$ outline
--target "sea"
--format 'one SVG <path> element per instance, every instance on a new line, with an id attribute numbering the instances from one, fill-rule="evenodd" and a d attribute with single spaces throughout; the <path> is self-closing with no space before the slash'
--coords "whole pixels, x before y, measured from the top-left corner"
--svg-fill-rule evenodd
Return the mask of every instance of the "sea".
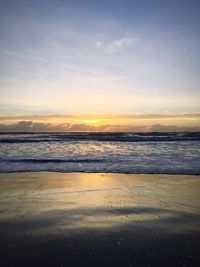
<path id="1" fill-rule="evenodd" d="M 85 132 L 86 133 L 6 133 L 0 134 L 0 172 L 28 172 L 45 171 L 68 172 L 91 172 L 124 173 L 174 174 L 187 174 L 200 175 L 200 132 L 190 133 L 188 132 L 176 133 L 91 133 Z"/>

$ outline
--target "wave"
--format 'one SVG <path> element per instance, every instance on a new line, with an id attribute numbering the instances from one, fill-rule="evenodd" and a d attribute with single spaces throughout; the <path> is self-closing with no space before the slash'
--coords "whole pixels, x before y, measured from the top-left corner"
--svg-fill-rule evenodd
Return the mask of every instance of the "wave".
<path id="1" fill-rule="evenodd" d="M 109 160 L 107 159 L 0 159 L 0 162 L 15 163 L 98 163 L 109 162 Z"/>
<path id="2" fill-rule="evenodd" d="M 48 134 L 50 133 L 40 134 L 5 134 L 0 135 L 0 172 L 21 172 L 25 171 L 29 172 L 42 171 L 75 172 L 137 173 L 142 173 L 183 174 L 200 174 L 200 133 L 189 133 L 185 132 L 183 133 L 64 133 Z"/>
<path id="3" fill-rule="evenodd" d="M 0 159 L 0 173 L 25 172 L 42 172 L 40 171 L 56 172 L 71 173 L 69 172 L 98 173 L 116 173 L 139 174 L 173 174 L 196 175 L 200 175 L 200 164 L 193 164 L 185 160 L 178 161 L 170 164 L 165 160 L 157 158 L 157 161 L 156 158 L 152 164 L 151 159 L 146 160 L 145 162 L 141 159 L 140 163 L 137 160 L 124 158 L 125 159 L 115 159 L 117 158 L 109 159 L 89 159 L 91 158 L 83 159 L 48 159 L 50 158 L 44 159 L 23 158 L 21 159 Z"/>
<path id="4" fill-rule="evenodd" d="M 168 141 L 166 142 L 175 141 L 200 141 L 200 132 L 196 132 L 168 133 L 153 132 L 149 133 L 63 133 L 53 133 L 41 134 L 37 133 L 21 134 L 0 134 L 0 143 L 24 143 L 47 142 L 62 142 L 83 141 L 100 141 L 104 142 L 108 141 L 119 142 L 159 142 Z"/>

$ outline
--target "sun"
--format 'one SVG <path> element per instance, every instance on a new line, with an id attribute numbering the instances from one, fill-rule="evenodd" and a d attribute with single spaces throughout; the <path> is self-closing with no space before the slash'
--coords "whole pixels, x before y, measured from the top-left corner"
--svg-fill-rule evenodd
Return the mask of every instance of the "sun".
<path id="1" fill-rule="evenodd" d="M 86 124 L 94 125 L 98 125 L 101 124 L 101 120 L 97 119 L 84 119 L 82 122 Z"/>

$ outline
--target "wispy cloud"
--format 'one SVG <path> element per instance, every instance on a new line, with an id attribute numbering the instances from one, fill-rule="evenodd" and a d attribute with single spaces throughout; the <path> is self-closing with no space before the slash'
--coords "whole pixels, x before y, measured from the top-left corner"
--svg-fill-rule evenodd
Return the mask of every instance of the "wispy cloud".
<path id="1" fill-rule="evenodd" d="M 139 37 L 133 37 L 129 38 L 124 37 L 124 38 L 114 40 L 110 42 L 108 42 L 96 41 L 96 48 L 99 49 L 100 49 L 107 53 L 112 53 L 116 52 L 121 49 L 125 47 L 131 46 L 139 41 Z"/>
<path id="2" fill-rule="evenodd" d="M 0 115 L 0 121 L 4 121 L 21 120 L 36 120 L 57 119 L 99 119 L 97 120 L 106 119 L 117 119 L 115 120 L 122 119 L 120 120 L 127 119 L 135 119 L 133 120 L 139 119 L 137 120 L 146 119 L 182 119 L 180 118 L 187 119 L 191 119 L 196 120 L 194 119 L 200 120 L 200 112 L 195 112 L 197 113 L 184 113 L 176 114 L 172 113 L 166 114 L 77 114 L 59 114 L 29 115 L 8 116 L 6 116 Z"/>

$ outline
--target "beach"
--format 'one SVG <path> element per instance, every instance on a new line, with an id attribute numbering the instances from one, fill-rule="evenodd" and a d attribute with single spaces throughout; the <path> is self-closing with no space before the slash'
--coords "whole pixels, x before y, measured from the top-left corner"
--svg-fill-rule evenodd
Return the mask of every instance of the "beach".
<path id="1" fill-rule="evenodd" d="M 1 266 L 155 266 L 200 266 L 199 248 L 200 244 L 200 183 L 199 176 L 189 175 L 147 174 L 87 173 L 32 172 L 20 172 L 16 173 L 0 173 L 0 240 Z"/>

